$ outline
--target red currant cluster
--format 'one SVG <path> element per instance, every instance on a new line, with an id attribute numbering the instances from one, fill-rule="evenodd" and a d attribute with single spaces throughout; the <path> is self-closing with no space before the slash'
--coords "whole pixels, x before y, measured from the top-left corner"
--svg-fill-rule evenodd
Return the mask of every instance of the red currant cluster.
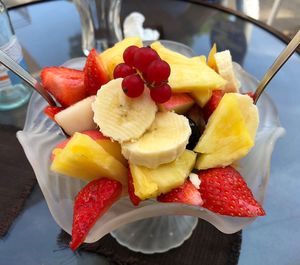
<path id="1" fill-rule="evenodd" d="M 151 98 L 157 103 L 163 103 L 169 100 L 172 94 L 171 87 L 167 84 L 170 73 L 170 68 L 169 64 L 161 59 L 156 51 L 149 47 L 138 48 L 137 46 L 130 46 L 124 51 L 123 56 L 124 62 L 116 66 L 113 74 L 114 78 L 124 78 L 122 82 L 122 89 L 127 96 L 132 98 L 140 96 L 144 90 L 144 81 L 150 89 Z"/>

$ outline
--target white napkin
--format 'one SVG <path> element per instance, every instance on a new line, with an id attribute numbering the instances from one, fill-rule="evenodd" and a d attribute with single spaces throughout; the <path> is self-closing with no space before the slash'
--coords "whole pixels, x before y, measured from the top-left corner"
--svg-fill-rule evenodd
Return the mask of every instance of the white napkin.
<path id="1" fill-rule="evenodd" d="M 124 21 L 123 27 L 124 31 L 124 37 L 136 36 L 141 37 L 142 40 L 147 41 L 158 40 L 160 36 L 159 31 L 148 28 L 144 28 L 143 25 L 145 19 L 144 15 L 138 12 L 133 12 L 127 16 Z"/>

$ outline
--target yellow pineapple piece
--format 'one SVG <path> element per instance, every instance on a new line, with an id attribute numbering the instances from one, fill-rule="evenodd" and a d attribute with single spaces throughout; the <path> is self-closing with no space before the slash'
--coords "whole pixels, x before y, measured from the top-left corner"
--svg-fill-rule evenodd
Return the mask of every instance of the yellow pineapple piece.
<path id="1" fill-rule="evenodd" d="M 51 170 L 64 175 L 73 177 L 88 181 L 94 180 L 102 177 L 106 177 L 120 181 L 125 187 L 127 184 L 127 170 L 125 166 L 110 154 L 100 145 L 98 143 L 88 136 L 80 133 L 75 133 L 65 147 L 58 152 L 55 152 L 55 157 L 51 165 Z"/>
<path id="2" fill-rule="evenodd" d="M 186 64 L 182 63 L 170 64 L 171 72 L 169 79 L 169 84 L 171 87 L 173 92 L 196 92 L 206 90 L 211 90 L 220 89 L 227 83 L 224 79 L 213 70 L 205 64 L 201 62 L 197 63 L 193 62 L 193 63 Z"/>
<path id="3" fill-rule="evenodd" d="M 211 89 L 207 89 L 205 90 L 194 92 L 191 93 L 192 96 L 200 107 L 204 107 L 207 102 L 208 102 L 212 95 L 212 91 Z"/>
<path id="4" fill-rule="evenodd" d="M 258 114 L 256 106 L 248 101 L 249 96 L 236 93 L 226 93 L 223 97 L 218 106 L 209 119 L 206 128 L 193 151 L 199 152 L 195 167 L 198 169 L 205 169 L 220 166 L 225 166 L 245 156 L 250 150 L 253 147 L 255 134 L 258 126 Z M 253 115 L 253 119 L 249 117 Z"/>
<path id="5" fill-rule="evenodd" d="M 200 59 L 200 63 L 201 62 L 206 64 L 206 56 L 202 55 L 198 56 L 196 56 L 189 59 L 194 62 L 199 62 Z"/>
<path id="6" fill-rule="evenodd" d="M 217 72 L 217 64 L 214 56 L 217 52 L 217 47 L 215 43 L 214 44 L 209 53 L 208 60 L 207 65 L 208 63 L 209 68 L 210 67 Z"/>
<path id="7" fill-rule="evenodd" d="M 191 59 L 177 52 L 171 50 L 162 45 L 159 41 L 155 41 L 157 42 L 154 42 L 149 46 L 153 49 L 158 53 L 161 59 L 166 61 L 170 64 L 175 63 L 188 63 L 190 60 Z"/>
<path id="8" fill-rule="evenodd" d="M 177 159 L 172 162 L 165 164 L 163 164 L 158 167 L 154 169 L 151 169 L 141 166 L 130 164 L 130 170 L 133 178 L 133 182 L 136 196 L 143 200 L 145 199 L 157 197 L 160 193 L 165 193 L 183 184 L 183 183 L 190 173 L 194 166 L 196 158 L 196 154 L 192 151 L 186 149 Z"/>
<path id="9" fill-rule="evenodd" d="M 151 44 L 151 48 L 157 51 L 157 52 L 162 59 L 169 63 L 171 69 L 171 73 L 169 79 L 169 83 L 174 93 L 181 92 L 197 92 L 205 90 L 211 90 L 220 89 L 226 84 L 226 80 L 225 80 L 218 74 L 208 66 L 206 64 L 206 60 L 205 56 L 198 56 L 190 58 L 173 51 L 165 47 L 158 41 Z"/>
<path id="10" fill-rule="evenodd" d="M 112 141 L 109 139 L 100 139 L 95 141 L 102 146 L 104 150 L 110 154 L 125 166 L 127 166 L 128 162 L 127 161 L 124 157 L 121 152 L 121 146 L 118 142 L 114 141 Z"/>
<path id="11" fill-rule="evenodd" d="M 112 79 L 113 77 L 113 72 L 115 67 L 119 64 L 124 62 L 123 57 L 123 53 L 126 48 L 132 45 L 134 45 L 138 47 L 142 47 L 143 45 L 141 38 L 137 37 L 129 37 L 117 43 L 112 47 L 99 54 L 104 65 L 110 78 Z"/>

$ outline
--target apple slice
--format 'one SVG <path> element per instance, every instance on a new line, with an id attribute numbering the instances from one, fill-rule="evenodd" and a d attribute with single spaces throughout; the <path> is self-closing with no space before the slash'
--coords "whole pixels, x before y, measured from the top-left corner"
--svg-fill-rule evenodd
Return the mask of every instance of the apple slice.
<path id="1" fill-rule="evenodd" d="M 192 97 L 185 93 L 173 93 L 171 97 L 168 101 L 164 103 L 159 105 L 159 110 L 162 111 L 174 111 L 178 114 L 184 114 L 194 105 L 195 101 Z"/>
<path id="2" fill-rule="evenodd" d="M 96 129 L 97 125 L 93 122 L 93 116 L 94 114 L 91 107 L 92 103 L 95 99 L 95 96 L 91 96 L 76 103 L 61 111 L 54 116 L 55 121 L 61 126 L 68 135 L 72 136 L 76 132 L 82 132 L 88 130 L 92 130 Z"/>

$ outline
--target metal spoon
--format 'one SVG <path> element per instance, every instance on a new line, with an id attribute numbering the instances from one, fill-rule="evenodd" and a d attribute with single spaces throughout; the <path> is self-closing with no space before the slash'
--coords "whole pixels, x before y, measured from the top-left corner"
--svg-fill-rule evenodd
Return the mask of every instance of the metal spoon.
<path id="1" fill-rule="evenodd" d="M 47 101 L 50 106 L 56 106 L 56 104 L 52 97 L 50 95 L 38 81 L 30 74 L 4 52 L 0 50 L 0 63 L 7 67 L 9 69 L 13 72 L 23 80 L 35 90 Z"/>
<path id="2" fill-rule="evenodd" d="M 261 80 L 254 94 L 254 103 L 256 104 L 260 96 L 268 84 L 280 69 L 286 62 L 294 52 L 296 50 L 300 43 L 300 29 L 297 33 L 289 43 L 287 46 L 280 54 Z"/>

